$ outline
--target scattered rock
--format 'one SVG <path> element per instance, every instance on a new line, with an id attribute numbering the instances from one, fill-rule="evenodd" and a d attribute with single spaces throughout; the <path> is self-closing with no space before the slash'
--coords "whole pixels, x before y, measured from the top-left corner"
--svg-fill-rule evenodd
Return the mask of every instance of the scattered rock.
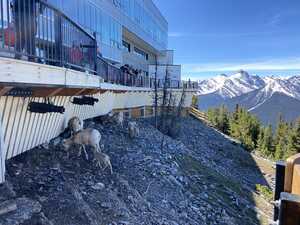
<path id="1" fill-rule="evenodd" d="M 9 213 L 4 216 L 0 216 L 0 224 L 11 225 L 18 225 L 29 219 L 35 214 L 40 212 L 41 210 L 41 206 L 38 202 L 31 200 L 27 198 L 18 198 L 14 200 L 10 200 L 9 205 L 16 205 L 16 209 L 15 209 Z"/>
<path id="2" fill-rule="evenodd" d="M 3 195 L 0 195 L 0 200 L 4 200 L 11 199 L 16 197 L 16 193 L 13 188 L 13 186 L 10 181 L 7 180 L 4 184 L 0 184 L 0 193 L 3 193 Z"/>
<path id="3" fill-rule="evenodd" d="M 0 205 L 0 216 L 15 211 L 17 208 L 17 206 L 15 202 L 11 200 L 7 200 L 9 201 L 2 202 Z"/>
<path id="4" fill-rule="evenodd" d="M 100 183 L 97 183 L 91 187 L 93 190 L 102 190 L 106 187 L 105 186 L 103 183 L 99 182 Z"/>
<path id="5" fill-rule="evenodd" d="M 139 138 L 129 139 L 127 126 L 119 126 L 109 118 L 91 121 L 85 123 L 85 127 L 97 129 L 101 134 L 102 138 L 101 143 L 106 147 L 101 150 L 110 157 L 113 168 L 114 174 L 110 175 L 97 168 L 92 162 L 93 156 L 88 161 L 83 158 L 77 157 L 77 152 L 75 148 L 70 149 L 70 159 L 65 157 L 65 153 L 60 145 L 62 138 L 57 138 L 51 141 L 48 149 L 29 151 L 14 159 L 8 161 L 9 181 L 9 187 L 0 186 L 0 203 L 8 200 L 16 203 L 17 209 L 0 217 L 0 224 L 41 225 L 64 224 L 81 225 L 112 224 L 116 225 L 125 224 L 136 225 L 147 224 L 176 225 L 187 224 L 191 225 L 238 224 L 259 224 L 257 217 L 259 213 L 253 210 L 255 202 L 252 198 L 252 185 L 259 184 L 264 185 L 265 180 L 251 160 L 251 155 L 214 130 L 205 126 L 197 121 L 189 118 L 183 120 L 181 133 L 176 140 L 162 134 L 152 126 L 151 120 L 141 120 L 135 121 L 139 128 Z M 18 204 L 16 196 L 25 196 L 27 203 Z M 89 155 L 94 153 L 87 148 Z M 24 212 L 23 216 L 19 215 L 20 210 Z M 37 202 L 29 199 L 37 199 Z"/>

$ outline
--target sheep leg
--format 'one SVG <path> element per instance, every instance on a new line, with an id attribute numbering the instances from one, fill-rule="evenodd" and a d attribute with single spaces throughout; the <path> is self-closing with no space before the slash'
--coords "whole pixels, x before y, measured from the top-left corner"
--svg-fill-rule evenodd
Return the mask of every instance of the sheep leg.
<path id="1" fill-rule="evenodd" d="M 82 145 L 80 145 L 77 157 L 80 157 L 82 153 Z"/>
<path id="2" fill-rule="evenodd" d="M 70 159 L 70 155 L 68 150 L 66 153 L 67 154 L 67 158 Z"/>
<path id="3" fill-rule="evenodd" d="M 102 164 L 98 161 L 97 160 L 96 167 L 101 168 L 102 168 L 101 165 Z"/>
<path id="4" fill-rule="evenodd" d="M 109 170 L 110 168 L 110 173 L 112 176 L 113 173 L 113 171 L 112 166 L 110 160 L 108 163 Z"/>
<path id="5" fill-rule="evenodd" d="M 105 171 L 107 167 L 107 166 L 106 164 L 103 168 L 102 166 L 102 171 Z"/>
<path id="6" fill-rule="evenodd" d="M 82 145 L 82 148 L 84 152 L 86 160 L 90 159 L 88 157 L 88 155 L 86 149 L 84 145 Z"/>
<path id="7" fill-rule="evenodd" d="M 106 161 L 108 162 L 105 162 L 105 165 L 102 170 L 104 171 L 108 168 L 109 168 L 111 176 L 113 173 L 112 166 L 110 161 Z"/>
<path id="8" fill-rule="evenodd" d="M 96 144 L 95 148 L 96 150 L 97 151 L 101 153 L 102 151 L 99 144 L 100 143 Z"/>

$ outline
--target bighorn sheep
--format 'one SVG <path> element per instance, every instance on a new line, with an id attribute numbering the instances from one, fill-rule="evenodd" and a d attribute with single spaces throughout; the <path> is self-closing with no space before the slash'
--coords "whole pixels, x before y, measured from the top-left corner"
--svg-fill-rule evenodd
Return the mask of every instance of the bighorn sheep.
<path id="1" fill-rule="evenodd" d="M 123 127 L 124 117 L 122 112 L 120 112 L 115 114 L 114 115 L 114 120 L 119 126 Z"/>
<path id="2" fill-rule="evenodd" d="M 110 173 L 113 174 L 112 166 L 111 164 L 110 157 L 106 154 L 99 152 L 94 152 L 94 161 L 96 162 L 96 166 L 102 168 L 103 171 L 107 169 L 108 168 L 110 169 Z"/>
<path id="3" fill-rule="evenodd" d="M 139 135 L 139 130 L 138 126 L 136 122 L 130 122 L 129 121 L 128 126 L 129 137 L 133 139 L 134 138 L 138 137 Z"/>
<path id="4" fill-rule="evenodd" d="M 123 126 L 124 118 L 123 113 L 121 112 L 109 112 L 108 114 L 102 117 L 102 123 L 105 124 L 117 124 L 121 126 Z"/>
<path id="5" fill-rule="evenodd" d="M 71 132 L 71 136 L 72 136 L 79 131 L 83 129 L 83 122 L 80 118 L 76 117 L 72 117 L 68 122 L 68 128 L 69 128 Z"/>
<path id="6" fill-rule="evenodd" d="M 91 146 L 93 150 L 94 154 L 96 152 L 101 152 L 100 144 L 101 136 L 100 132 L 98 130 L 90 128 L 88 128 L 77 132 L 71 138 L 63 140 L 63 146 L 65 150 L 67 150 L 74 144 L 80 145 L 78 156 L 78 157 L 81 156 L 82 150 L 84 151 L 86 159 L 88 160 L 88 155 L 86 151 L 85 146 Z"/>

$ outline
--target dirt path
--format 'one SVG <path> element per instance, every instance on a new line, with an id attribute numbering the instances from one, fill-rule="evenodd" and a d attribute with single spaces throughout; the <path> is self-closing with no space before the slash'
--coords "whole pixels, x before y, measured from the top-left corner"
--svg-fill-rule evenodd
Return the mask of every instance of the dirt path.
<path id="1" fill-rule="evenodd" d="M 254 154 L 252 154 L 252 156 L 261 172 L 267 181 L 270 187 L 274 190 L 275 184 L 275 173 L 274 162 L 271 161 L 258 156 Z"/>

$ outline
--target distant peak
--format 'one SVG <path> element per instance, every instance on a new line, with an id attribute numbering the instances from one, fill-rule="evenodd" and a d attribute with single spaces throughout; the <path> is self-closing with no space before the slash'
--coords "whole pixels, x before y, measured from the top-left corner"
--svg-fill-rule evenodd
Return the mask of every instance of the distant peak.
<path id="1" fill-rule="evenodd" d="M 249 73 L 245 71 L 241 69 L 242 70 L 237 71 L 238 73 L 245 74 L 243 73 L 247 74 Z"/>
<path id="2" fill-rule="evenodd" d="M 229 76 L 225 74 L 221 74 L 219 76 L 223 77 L 227 77 Z"/>
<path id="3" fill-rule="evenodd" d="M 231 76 L 232 78 L 245 79 L 249 79 L 250 76 L 248 72 L 243 70 L 239 70 L 237 73 Z"/>

